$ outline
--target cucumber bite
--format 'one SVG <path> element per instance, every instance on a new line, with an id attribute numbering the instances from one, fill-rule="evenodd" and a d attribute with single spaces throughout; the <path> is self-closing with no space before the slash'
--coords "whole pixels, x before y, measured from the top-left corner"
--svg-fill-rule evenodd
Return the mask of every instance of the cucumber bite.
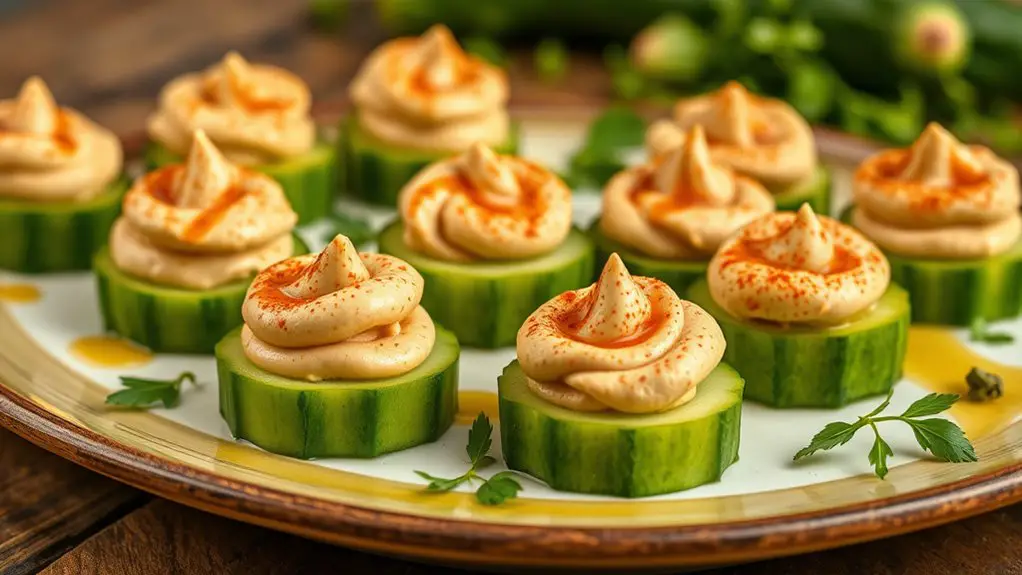
<path id="1" fill-rule="evenodd" d="M 743 380 L 732 367 L 721 364 L 699 385 L 695 397 L 684 405 L 662 413 L 637 415 L 615 412 L 579 412 L 555 405 L 540 398 L 529 390 L 526 376 L 516 360 L 507 366 L 498 380 L 501 442 L 504 459 L 509 468 L 530 474 L 558 490 L 625 497 L 641 497 L 677 491 L 717 481 L 728 467 L 738 459 Z"/>
<path id="2" fill-rule="evenodd" d="M 403 239 L 403 225 L 395 221 L 381 232 L 378 242 L 380 252 L 398 257 L 412 265 L 426 280 L 421 303 L 437 323 L 454 332 L 461 344 L 469 347 L 492 348 L 514 345 L 517 332 L 527 317 L 540 305 L 559 293 L 585 285 L 591 281 L 594 256 L 592 244 L 583 232 L 572 229 L 562 244 L 550 253 L 525 260 L 477 262 L 450 262 L 431 258 L 408 248 Z"/>
<path id="3" fill-rule="evenodd" d="M 433 350 L 422 364 L 405 374 L 385 379 L 353 381 L 331 380 L 313 382 L 284 378 L 257 367 L 244 355 L 239 328 L 226 336 L 216 347 L 220 410 L 233 435 L 274 453 L 305 459 L 332 457 L 372 457 L 437 440 L 452 424 L 457 410 L 458 342 L 452 333 L 437 328 Z"/>
<path id="4" fill-rule="evenodd" d="M 817 214 L 829 214 L 831 207 L 831 176 L 829 170 L 824 165 L 818 165 L 811 178 L 804 182 L 798 183 L 783 190 L 772 190 L 778 211 L 793 211 L 799 209 L 804 203 L 808 203 Z"/>

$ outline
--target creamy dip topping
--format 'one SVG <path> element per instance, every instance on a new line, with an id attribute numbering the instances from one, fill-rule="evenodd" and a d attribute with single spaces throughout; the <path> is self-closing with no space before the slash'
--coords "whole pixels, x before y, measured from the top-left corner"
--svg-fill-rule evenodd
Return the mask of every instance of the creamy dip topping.
<path id="1" fill-rule="evenodd" d="M 335 379 L 359 380 L 392 377 L 406 373 L 420 365 L 431 353 L 435 340 L 435 328 L 430 316 L 419 304 L 422 296 L 423 279 L 413 268 L 400 259 L 381 254 L 359 253 L 347 237 L 338 234 L 321 253 L 295 257 L 275 264 L 258 274 L 248 292 L 242 310 L 245 323 L 242 333 L 244 353 L 257 366 L 281 376 L 312 381 Z"/>
<path id="2" fill-rule="evenodd" d="M 128 273 L 162 285 L 192 289 L 208 289 L 247 278 L 268 265 L 290 256 L 294 248 L 291 232 L 297 220 L 279 184 L 268 176 L 236 166 L 228 162 L 202 131 L 196 131 L 186 164 L 169 166 L 150 173 L 136 181 L 125 197 L 122 217 L 115 222 L 110 237 L 111 255 L 117 267 Z"/>
<path id="3" fill-rule="evenodd" d="M 723 244 L 710 263 L 707 276 L 710 292 L 715 302 L 736 317 L 786 323 L 831 325 L 839 323 L 873 305 L 887 289 L 890 279 L 890 266 L 878 248 L 852 228 L 828 217 L 817 216 L 805 203 L 798 212 L 777 212 L 752 222 Z"/>
<path id="4" fill-rule="evenodd" d="M 508 81 L 502 70 L 464 52 L 446 27 L 436 24 L 418 38 L 398 38 L 383 44 L 370 55 L 357 74 L 350 88 L 350 95 L 358 111 L 359 123 L 363 129 L 382 141 L 399 146 L 436 151 L 461 152 L 477 141 L 495 147 L 508 139 L 510 123 L 506 107 L 508 96 Z"/>
<path id="5" fill-rule="evenodd" d="M 668 285 L 656 279 L 630 275 L 617 254 L 612 254 L 596 283 L 588 287 L 564 293 L 545 303 L 529 317 L 517 335 L 517 355 L 531 391 L 551 403 L 577 411 L 596 411 L 611 410 L 630 413 L 650 413 L 668 410 L 683 404 L 695 397 L 697 385 L 720 363 L 725 347 L 724 337 L 717 323 L 701 308 L 678 297 Z"/>
<path id="6" fill-rule="evenodd" d="M 605 235 L 648 256 L 659 258 L 702 259 L 713 254 L 722 241 L 746 223 L 774 210 L 774 200 L 767 190 L 751 179 L 735 175 L 731 170 L 712 162 L 702 127 L 696 124 L 673 148 L 665 149 L 651 164 L 628 169 L 618 174 L 608 183 L 604 192 L 600 228 Z"/>
<path id="7" fill-rule="evenodd" d="M 121 173 L 123 157 L 120 141 L 110 132 L 71 109 L 58 107 L 45 83 L 39 77 L 31 77 L 23 84 L 16 98 L 0 101 L 0 197 L 37 201 L 86 201 L 102 193 Z"/>
<path id="8" fill-rule="evenodd" d="M 399 208 L 404 224 L 404 239 L 409 248 L 434 258 L 451 261 L 467 261 L 481 259 L 524 259 L 550 252 L 562 243 L 570 231 L 572 214 L 571 193 L 564 183 L 552 172 L 522 158 L 498 155 L 482 144 L 475 144 L 463 155 L 435 163 L 422 171 L 403 188 L 399 196 Z"/>
<path id="9" fill-rule="evenodd" d="M 882 151 L 861 164 L 854 177 L 854 200 L 857 207 L 853 214 L 853 224 L 885 250 L 905 256 L 940 259 L 971 259 L 987 257 L 1005 252 L 1018 242 L 1022 229 L 1018 208 L 1020 201 L 1018 170 L 985 147 L 963 145 L 938 124 L 931 123 L 911 148 Z"/>
<path id="10" fill-rule="evenodd" d="M 282 68 L 249 63 L 235 52 L 230 52 L 217 64 L 202 72 L 183 75 L 171 81 L 161 91 L 158 110 L 149 118 L 147 127 L 150 138 L 182 156 L 187 153 L 193 132 L 202 129 L 232 163 L 249 166 L 270 163 L 305 154 L 314 146 L 316 136 L 314 123 L 310 116 L 311 95 L 307 86 L 300 78 Z"/>
<path id="11" fill-rule="evenodd" d="M 807 122 L 788 104 L 780 100 L 751 95 L 741 84 L 732 81 L 716 92 L 678 101 L 674 110 L 674 119 L 681 128 L 686 130 L 699 123 L 705 128 L 714 161 L 756 180 L 772 191 L 778 191 L 813 178 L 817 164 L 817 158 L 812 131 Z"/>

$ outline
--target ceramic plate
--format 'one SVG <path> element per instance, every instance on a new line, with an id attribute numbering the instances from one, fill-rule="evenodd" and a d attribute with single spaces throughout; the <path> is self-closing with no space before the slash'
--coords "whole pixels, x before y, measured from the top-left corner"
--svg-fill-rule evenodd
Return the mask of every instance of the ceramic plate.
<path id="1" fill-rule="evenodd" d="M 366 550 L 459 564 L 643 568 L 711 565 L 806 551 L 896 534 L 981 512 L 1022 498 L 1022 425 L 1014 422 L 1022 407 L 1022 345 L 996 347 L 971 343 L 965 331 L 912 327 L 904 378 L 895 389 L 893 409 L 903 408 L 929 391 L 962 392 L 968 368 L 976 365 L 1004 375 L 1006 396 L 991 404 L 958 403 L 950 413 L 974 441 L 981 460 L 974 464 L 938 464 L 919 450 L 909 430 L 892 425 L 884 432 L 897 454 L 886 482 L 873 478 L 866 456 L 871 439 L 863 434 L 846 447 L 796 464 L 790 459 L 827 421 L 855 419 L 880 401 L 872 398 L 835 411 L 773 410 L 753 404 L 744 405 L 740 457 L 719 482 L 676 494 L 633 500 L 564 494 L 527 480 L 520 499 L 498 507 L 480 506 L 468 490 L 439 495 L 424 493 L 415 469 L 452 476 L 463 472 L 467 424 L 481 410 L 496 420 L 496 376 L 514 356 L 513 349 L 485 352 L 464 350 L 461 361 L 460 410 L 456 425 L 438 442 L 375 459 L 302 461 L 274 455 L 232 438 L 218 413 L 214 359 L 208 356 L 151 355 L 103 336 L 92 277 L 83 273 L 40 277 L 0 274 L 0 422 L 33 442 L 95 470 L 170 499 L 227 516 Z M 171 377 L 184 370 L 196 372 L 203 386 L 186 389 L 178 408 L 137 412 L 108 409 L 103 402 L 121 375 Z M 560 169 L 583 137 L 587 121 L 581 114 L 523 113 L 523 154 Z M 865 151 L 856 141 L 820 133 L 821 152 L 835 170 L 839 208 L 847 196 L 849 165 Z M 586 225 L 599 209 L 599 195 L 579 191 L 575 203 L 577 223 Z M 394 214 L 345 203 L 343 209 L 365 214 L 378 226 Z M 301 231 L 310 244 L 323 246 L 325 228 L 315 225 Z M 1022 340 L 1022 320 L 997 325 Z"/>

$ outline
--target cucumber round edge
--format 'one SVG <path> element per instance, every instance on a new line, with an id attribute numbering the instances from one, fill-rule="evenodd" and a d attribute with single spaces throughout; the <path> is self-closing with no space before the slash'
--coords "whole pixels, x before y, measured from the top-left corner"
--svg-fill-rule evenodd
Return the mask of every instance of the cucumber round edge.
<path id="1" fill-rule="evenodd" d="M 110 255 L 108 247 L 104 247 L 94 257 L 94 267 L 100 308 L 104 328 L 142 345 L 154 352 L 192 354 L 209 354 L 224 335 L 242 323 L 241 307 L 251 281 L 246 279 L 208 290 L 192 290 L 157 285 L 130 275 L 117 268 Z M 295 255 L 308 253 L 308 246 L 295 235 Z"/>
<path id="2" fill-rule="evenodd" d="M 501 443 L 504 459 L 509 468 L 526 473 L 543 481 L 555 490 L 626 497 L 642 497 L 678 491 L 719 480 L 726 468 L 738 460 L 743 380 L 735 370 L 726 364 L 719 365 L 698 387 L 696 396 L 689 403 L 660 414 L 638 415 L 615 413 L 580 413 L 556 406 L 537 397 L 526 386 L 526 377 L 515 360 L 506 367 L 498 380 Z"/>
<path id="3" fill-rule="evenodd" d="M 437 323 L 456 334 L 460 343 L 467 347 L 490 349 L 514 345 L 518 331 L 529 315 L 541 305 L 561 293 L 591 284 L 594 252 L 591 242 L 584 233 L 573 228 L 563 243 L 551 253 L 527 260 L 517 261 L 474 262 L 465 264 L 435 260 L 405 247 L 401 222 L 393 222 L 382 230 L 378 238 L 379 251 L 402 259 L 418 271 L 425 280 L 421 304 Z"/>
<path id="4" fill-rule="evenodd" d="M 651 277 L 659 279 L 667 284 L 678 294 L 683 294 L 692 283 L 704 278 L 709 261 L 666 260 L 646 256 L 605 235 L 599 227 L 598 218 L 587 231 L 594 243 L 596 251 L 596 264 L 594 268 L 594 281 L 597 279 L 605 263 L 612 253 L 618 254 L 632 275 Z"/>
<path id="5" fill-rule="evenodd" d="M 772 191 L 777 211 L 797 211 L 803 203 L 809 203 L 816 214 L 829 215 L 831 207 L 831 175 L 829 169 L 820 163 L 816 168 L 812 178 L 804 182 L 798 183 L 785 190 Z"/>
<path id="6" fill-rule="evenodd" d="M 307 154 L 275 163 L 259 165 L 252 168 L 273 178 L 280 184 L 292 207 L 299 218 L 299 224 L 306 224 L 332 214 L 333 199 L 339 186 L 337 149 L 334 145 L 320 140 Z M 150 141 L 145 148 L 145 163 L 148 170 L 154 170 L 165 166 L 184 162 L 184 158 L 157 142 Z"/>
<path id="7" fill-rule="evenodd" d="M 440 438 L 453 423 L 457 410 L 459 344 L 453 334 L 438 327 L 434 348 L 423 364 L 406 374 L 382 380 L 349 382 L 335 381 L 309 382 L 287 379 L 262 370 L 246 358 L 241 345 L 240 328 L 225 336 L 216 347 L 220 412 L 235 438 L 246 440 L 270 452 L 303 459 L 330 457 L 348 457 L 367 458 L 432 442 Z"/>
<path id="8" fill-rule="evenodd" d="M 687 298 L 702 307 L 716 319 L 724 334 L 727 343 L 724 359 L 746 379 L 745 398 L 779 408 L 800 407 L 835 408 L 868 396 L 886 394 L 901 377 L 907 343 L 910 314 L 908 294 L 899 286 L 892 284 L 874 307 L 844 325 L 828 328 L 790 328 L 740 320 L 730 315 L 713 300 L 706 281 L 699 281 L 688 290 Z"/>
<path id="9" fill-rule="evenodd" d="M 90 270 L 94 255 L 106 244 L 111 226 L 120 214 L 123 197 L 130 185 L 129 178 L 120 177 L 95 198 L 81 202 L 43 202 L 9 199 L 0 199 L 0 269 L 23 273 L 43 273 Z"/>

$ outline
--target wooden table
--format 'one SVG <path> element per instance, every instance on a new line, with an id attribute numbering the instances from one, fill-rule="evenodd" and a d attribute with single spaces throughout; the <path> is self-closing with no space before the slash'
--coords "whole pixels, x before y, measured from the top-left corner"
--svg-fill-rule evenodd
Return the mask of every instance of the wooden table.
<path id="1" fill-rule="evenodd" d="M 31 7 L 7 13 L 0 23 L 0 97 L 10 97 L 27 75 L 43 75 L 62 104 L 78 108 L 96 120 L 122 132 L 139 129 L 162 83 L 175 75 L 207 65 L 234 47 L 253 60 L 282 64 L 305 77 L 319 99 L 340 99 L 358 62 L 380 38 L 367 5 L 358 6 L 342 38 L 313 34 L 308 27 L 304 0 L 186 0 L 155 2 L 123 0 L 32 0 Z M 37 448 L 0 429 L 0 574 L 147 573 L 305 573 L 331 572 L 417 575 L 450 572 L 447 568 L 423 566 L 332 547 L 217 517 L 152 497 L 85 470 Z M 828 552 L 712 571 L 715 575 L 830 574 L 914 574 L 929 575 L 1022 574 L 1022 504 L 928 531 Z M 510 72 L 518 92 L 527 92 L 529 100 L 562 105 L 605 97 L 609 84 L 596 65 L 583 61 L 573 67 L 571 86 L 586 86 L 585 93 L 567 93 L 535 82 L 526 62 L 514 62 Z"/>

